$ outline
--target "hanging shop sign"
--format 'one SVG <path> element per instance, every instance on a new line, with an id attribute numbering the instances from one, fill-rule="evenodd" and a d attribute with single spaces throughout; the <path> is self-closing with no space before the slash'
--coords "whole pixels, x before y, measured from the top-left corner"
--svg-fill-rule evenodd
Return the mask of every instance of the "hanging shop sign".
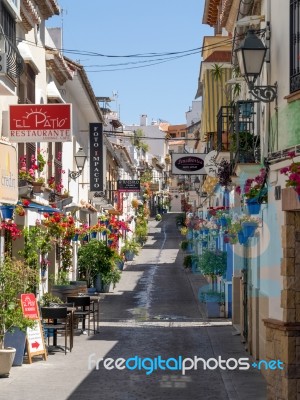
<path id="1" fill-rule="evenodd" d="M 6 143 L 0 142 L 0 155 L 1 153 L 0 162 L 0 203 L 9 204 L 16 204 L 18 200 L 18 175 L 17 156 L 15 147 Z"/>
<path id="2" fill-rule="evenodd" d="M 36 299 L 34 294 L 30 293 L 25 294 L 21 294 L 21 303 L 23 315 L 28 318 L 35 320 L 35 325 L 31 328 L 27 328 L 26 337 L 26 345 L 29 362 L 31 364 L 33 356 L 42 355 L 46 361 L 47 355 L 45 345 L 45 341 L 41 324 L 39 312 Z"/>
<path id="3" fill-rule="evenodd" d="M 90 131 L 90 192 L 98 192 L 104 190 L 103 185 L 103 127 L 102 123 L 89 123 Z"/>
<path id="4" fill-rule="evenodd" d="M 72 140 L 72 121 L 71 104 L 27 104 L 25 105 L 10 105 L 9 110 L 9 137 L 11 142 L 66 142 Z"/>
<path id="5" fill-rule="evenodd" d="M 117 183 L 117 190 L 121 192 L 140 192 L 140 180 L 118 180 Z"/>
<path id="6" fill-rule="evenodd" d="M 197 154 L 191 153 L 193 154 L 181 153 L 172 153 L 172 174 L 179 175 L 190 175 L 194 174 L 201 175 L 201 174 L 205 175 L 206 173 L 204 166 L 204 162 L 206 154 Z"/>

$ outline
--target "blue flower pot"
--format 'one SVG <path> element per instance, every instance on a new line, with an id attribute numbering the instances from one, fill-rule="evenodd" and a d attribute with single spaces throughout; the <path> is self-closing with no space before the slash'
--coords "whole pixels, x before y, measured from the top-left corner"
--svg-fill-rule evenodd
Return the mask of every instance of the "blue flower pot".
<path id="1" fill-rule="evenodd" d="M 260 213 L 261 204 L 259 203 L 258 203 L 257 199 L 248 199 L 246 202 L 249 214 L 254 215 L 256 215 Z"/>
<path id="2" fill-rule="evenodd" d="M 79 237 L 79 236 L 78 232 L 77 235 L 76 233 L 72 239 L 72 241 L 73 241 L 77 242 Z"/>
<path id="3" fill-rule="evenodd" d="M 96 238 L 97 236 L 97 232 L 91 232 L 91 238 Z"/>
<path id="4" fill-rule="evenodd" d="M 203 232 L 206 236 L 209 232 L 209 229 L 208 228 L 204 228 L 203 231 Z"/>
<path id="5" fill-rule="evenodd" d="M 124 253 L 126 261 L 132 261 L 134 258 L 134 253 L 130 251 L 125 251 Z"/>
<path id="6" fill-rule="evenodd" d="M 243 222 L 242 225 L 242 231 L 246 241 L 249 237 L 254 237 L 255 231 L 257 228 L 257 223 L 253 222 Z"/>
<path id="7" fill-rule="evenodd" d="M 0 208 L 2 215 L 3 219 L 12 219 L 13 215 L 14 207 L 12 206 L 1 206 Z"/>
<path id="8" fill-rule="evenodd" d="M 222 217 L 219 219 L 219 223 L 222 227 L 226 227 L 227 225 L 227 219 L 224 217 Z"/>
<path id="9" fill-rule="evenodd" d="M 238 232 L 238 240 L 241 245 L 245 244 L 246 243 L 246 239 L 242 230 Z"/>

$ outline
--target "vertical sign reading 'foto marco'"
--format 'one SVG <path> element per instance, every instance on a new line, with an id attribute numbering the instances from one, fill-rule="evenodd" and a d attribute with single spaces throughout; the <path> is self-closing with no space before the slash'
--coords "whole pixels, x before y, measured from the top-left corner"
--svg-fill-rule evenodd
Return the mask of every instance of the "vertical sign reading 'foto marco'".
<path id="1" fill-rule="evenodd" d="M 102 123 L 89 123 L 90 129 L 90 191 L 103 191 L 103 127 Z"/>

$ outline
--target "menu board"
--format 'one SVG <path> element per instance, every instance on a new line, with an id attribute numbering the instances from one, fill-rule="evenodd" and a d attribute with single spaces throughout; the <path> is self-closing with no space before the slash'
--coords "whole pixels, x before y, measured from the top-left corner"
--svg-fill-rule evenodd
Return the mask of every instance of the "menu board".
<path id="1" fill-rule="evenodd" d="M 35 320 L 35 325 L 31 328 L 27 328 L 26 344 L 29 363 L 32 363 L 32 356 L 42 355 L 46 361 L 47 357 L 44 337 L 41 324 L 37 302 L 34 294 L 29 294 L 21 294 L 21 302 L 23 314 L 26 317 Z"/>

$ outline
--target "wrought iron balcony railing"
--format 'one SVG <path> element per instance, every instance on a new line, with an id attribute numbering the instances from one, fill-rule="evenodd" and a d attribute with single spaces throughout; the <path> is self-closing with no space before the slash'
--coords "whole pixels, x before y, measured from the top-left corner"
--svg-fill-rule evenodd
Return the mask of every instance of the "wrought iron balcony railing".
<path id="1" fill-rule="evenodd" d="M 24 69 L 24 61 L 16 45 L 6 36 L 1 32 L 0 35 L 1 60 L 1 73 L 4 73 L 14 80 L 15 80 L 23 73 Z M 3 29 L 0 27 L 1 31 Z"/>

